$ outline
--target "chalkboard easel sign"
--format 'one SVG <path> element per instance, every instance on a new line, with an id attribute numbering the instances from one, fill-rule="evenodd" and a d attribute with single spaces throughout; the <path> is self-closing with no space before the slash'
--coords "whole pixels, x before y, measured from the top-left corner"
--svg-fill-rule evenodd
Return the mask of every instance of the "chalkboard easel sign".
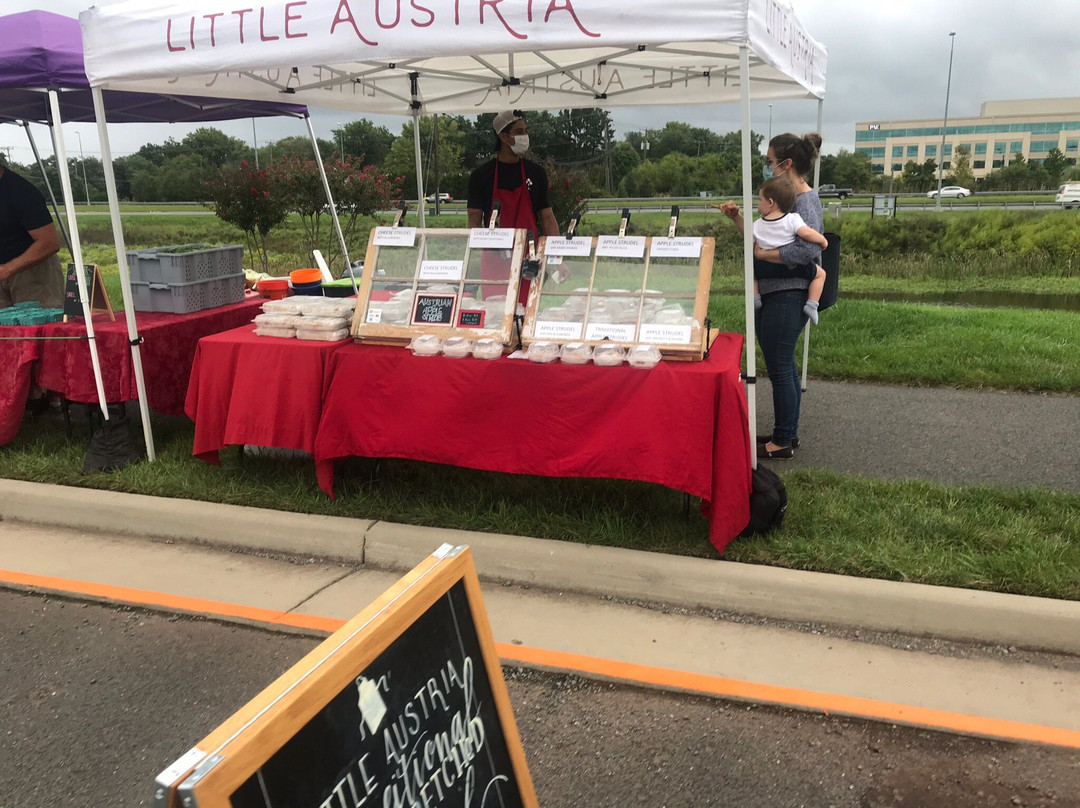
<path id="1" fill-rule="evenodd" d="M 313 808 L 375 808 L 410 805 L 538 808 L 484 607 L 469 548 L 444 545 L 371 605 L 347 623 L 157 779 L 156 805 L 182 805 L 186 808 L 272 808 L 307 805 Z"/>
<path id="2" fill-rule="evenodd" d="M 457 296 L 451 293 L 417 293 L 413 310 L 412 324 L 428 326 L 433 325 L 451 325 Z"/>
<path id="3" fill-rule="evenodd" d="M 108 314 L 110 321 L 115 321 L 115 316 L 99 268 L 95 263 L 83 266 L 86 283 L 86 287 L 90 296 L 90 306 L 91 314 L 103 312 Z M 67 270 L 63 310 L 65 323 L 72 317 L 81 317 L 84 315 L 81 300 L 75 263 L 68 263 Z"/>

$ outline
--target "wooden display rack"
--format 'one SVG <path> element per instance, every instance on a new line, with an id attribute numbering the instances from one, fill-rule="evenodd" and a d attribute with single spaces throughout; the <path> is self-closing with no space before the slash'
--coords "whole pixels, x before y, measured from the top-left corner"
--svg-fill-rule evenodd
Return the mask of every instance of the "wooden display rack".
<path id="1" fill-rule="evenodd" d="M 710 237 L 672 239 L 644 238 L 643 256 L 624 259 L 597 255 L 597 246 L 601 239 L 616 238 L 623 242 L 634 242 L 634 238 L 575 236 L 573 241 L 589 243 L 588 255 L 566 256 L 561 259 L 571 276 L 560 284 L 555 274 L 564 270 L 552 262 L 556 257 L 547 258 L 549 237 L 541 239 L 540 250 L 544 255 L 539 276 L 530 289 L 523 332 L 523 341 L 526 345 L 536 341 L 581 342 L 594 346 L 614 342 L 626 346 L 655 345 L 666 360 L 701 361 L 716 333 L 709 338 L 706 322 L 716 240 Z M 684 310 L 692 308 L 686 322 L 671 326 L 649 321 L 655 316 L 650 299 L 661 306 L 665 302 L 681 305 Z M 626 320 L 615 323 L 590 323 L 590 315 L 597 311 L 602 301 L 625 299 L 630 305 L 624 309 Z M 701 245 L 693 270 L 690 257 L 681 257 L 682 264 L 665 263 L 669 258 L 653 257 L 654 246 L 670 247 L 675 242 L 689 246 L 690 251 Z M 562 299 L 569 305 L 573 298 L 584 299 L 577 304 L 573 322 L 553 322 L 545 320 L 544 312 L 552 308 L 547 302 Z M 607 290 L 596 285 L 614 276 L 619 269 L 623 278 L 628 278 L 625 289 Z M 665 268 L 680 268 L 681 284 L 663 278 Z M 629 319 L 636 306 L 636 315 Z"/>
<path id="2" fill-rule="evenodd" d="M 526 249 L 527 230 L 374 227 L 369 241 L 350 334 L 357 340 L 374 344 L 405 345 L 418 336 L 431 334 L 439 337 L 494 338 L 507 347 L 512 338 L 522 262 Z M 391 322 L 384 322 L 383 313 L 393 309 L 398 314 L 402 304 L 372 298 L 374 292 L 384 294 L 391 290 L 401 293 L 411 290 L 404 322 L 399 315 Z M 487 249 L 473 245 L 475 234 L 496 236 L 500 232 L 510 249 Z M 484 289 L 505 291 L 505 303 L 495 311 L 482 303 Z M 507 274 L 495 278 L 482 276 L 481 263 L 490 261 Z M 453 287 L 453 291 L 423 291 L 438 284 Z M 411 244 L 406 234 L 414 234 Z"/>

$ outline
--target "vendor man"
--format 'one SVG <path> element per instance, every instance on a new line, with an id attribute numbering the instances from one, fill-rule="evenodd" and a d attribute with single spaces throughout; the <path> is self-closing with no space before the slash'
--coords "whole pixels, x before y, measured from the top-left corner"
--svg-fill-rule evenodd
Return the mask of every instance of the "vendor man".
<path id="1" fill-rule="evenodd" d="M 0 165 L 0 308 L 6 308 L 21 302 L 36 301 L 44 308 L 61 308 L 63 304 L 65 279 L 58 255 L 60 247 L 58 235 L 42 193 L 25 178 Z"/>
<path id="2" fill-rule="evenodd" d="M 526 123 L 520 110 L 500 112 L 494 117 L 493 126 L 496 136 L 496 157 L 473 171 L 469 179 L 467 209 L 469 228 L 488 226 L 494 200 L 502 204 L 497 226 L 508 228 L 524 228 L 537 235 L 559 236 L 559 229 L 549 199 L 549 184 L 546 171 L 539 165 L 523 156 L 530 149 Z M 519 302 L 525 303 L 528 293 L 529 282 L 522 282 Z"/>

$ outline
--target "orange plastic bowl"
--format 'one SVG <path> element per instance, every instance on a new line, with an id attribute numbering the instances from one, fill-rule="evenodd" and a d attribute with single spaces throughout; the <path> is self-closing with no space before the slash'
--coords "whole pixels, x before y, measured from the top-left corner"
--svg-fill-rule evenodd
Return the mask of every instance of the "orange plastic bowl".
<path id="1" fill-rule="evenodd" d="M 293 284 L 321 282 L 322 278 L 322 274 L 319 268 L 307 268 L 291 271 L 290 278 Z"/>
<path id="2" fill-rule="evenodd" d="M 271 279 L 261 279 L 256 283 L 257 290 L 262 297 L 273 299 L 281 299 L 289 294 L 289 281 L 285 278 L 275 278 Z"/>

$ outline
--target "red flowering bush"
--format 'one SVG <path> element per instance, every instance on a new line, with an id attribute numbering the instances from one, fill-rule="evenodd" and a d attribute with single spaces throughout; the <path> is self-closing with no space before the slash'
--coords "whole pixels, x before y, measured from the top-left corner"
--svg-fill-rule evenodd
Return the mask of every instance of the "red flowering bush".
<path id="1" fill-rule="evenodd" d="M 339 262 L 343 265 L 339 239 L 332 225 L 332 219 L 318 167 L 314 159 L 286 158 L 272 165 L 271 173 L 286 210 L 299 216 L 305 231 L 308 251 L 319 249 L 332 267 Z M 360 220 L 374 216 L 377 211 L 391 208 L 400 194 L 400 178 L 392 180 L 372 165 L 361 165 L 360 158 L 350 157 L 343 160 L 336 155 L 323 163 L 346 243 L 351 244 Z"/>
<path id="2" fill-rule="evenodd" d="M 549 181 L 549 197 L 555 218 L 561 230 L 565 230 L 571 215 L 577 209 L 583 214 L 587 208 L 587 200 L 592 194 L 593 188 L 587 174 L 584 170 L 561 167 L 547 160 L 544 165 Z"/>
<path id="3" fill-rule="evenodd" d="M 266 247 L 266 235 L 286 218 L 288 211 L 272 177 L 265 171 L 252 170 L 246 162 L 241 162 L 237 167 L 222 167 L 206 185 L 209 198 L 208 206 L 214 210 L 218 217 L 243 231 L 251 257 L 252 268 L 255 269 L 255 258 L 259 258 L 261 271 L 267 272 L 269 262 Z"/>

